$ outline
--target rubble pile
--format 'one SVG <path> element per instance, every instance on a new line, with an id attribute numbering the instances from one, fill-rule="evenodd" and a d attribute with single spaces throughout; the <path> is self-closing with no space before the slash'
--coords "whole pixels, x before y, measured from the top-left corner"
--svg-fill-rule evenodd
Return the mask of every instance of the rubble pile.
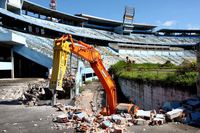
<path id="1" fill-rule="evenodd" d="M 132 115 L 124 113 L 122 114 L 114 114 L 110 116 L 104 116 L 99 114 L 97 115 L 89 113 L 86 112 L 89 112 L 85 110 L 78 107 L 70 106 L 69 105 L 65 106 L 61 104 L 58 104 L 57 106 L 58 110 L 64 111 L 63 112 L 63 114 L 59 115 L 55 118 L 53 120 L 54 122 L 61 123 L 66 123 L 64 124 L 68 127 L 66 128 L 71 128 L 76 129 L 77 132 L 101 132 L 108 131 L 118 133 L 125 131 L 127 126 L 132 126 L 134 122 L 133 121 Z"/>
<path id="2" fill-rule="evenodd" d="M 76 131 L 81 132 L 104 132 L 104 131 L 116 133 L 120 133 L 127 130 L 125 128 L 130 127 L 136 125 L 160 125 L 165 123 L 165 115 L 163 114 L 157 114 L 155 110 L 151 111 L 137 110 L 139 111 L 135 114 L 122 113 L 120 114 L 113 114 L 109 116 L 104 116 L 100 114 L 91 113 L 84 109 L 74 106 L 60 104 L 56 104 L 58 105 L 56 106 L 59 111 L 62 111 L 62 114 L 54 118 L 53 121 L 59 123 L 65 123 L 66 127 L 76 129 Z"/>
<path id="3" fill-rule="evenodd" d="M 168 102 L 164 103 L 163 108 L 164 113 L 165 113 L 167 123 L 168 122 L 178 122 L 191 125 L 193 126 L 200 127 L 200 97 L 195 97 L 179 102 L 176 101 L 172 102 Z"/>
<path id="4" fill-rule="evenodd" d="M 187 104 L 185 104 L 180 107 L 178 107 L 169 111 L 166 111 L 163 109 L 158 110 L 160 111 L 152 110 L 149 111 L 139 110 L 134 114 L 123 113 L 119 114 L 113 114 L 109 116 L 104 116 L 100 114 L 92 113 L 86 109 L 81 108 L 77 106 L 74 106 L 59 104 L 56 106 L 58 110 L 62 111 L 62 114 L 56 117 L 53 121 L 59 123 L 63 123 L 65 124 L 67 128 L 72 128 L 79 132 L 107 132 L 120 133 L 126 131 L 126 128 L 129 127 L 137 125 L 147 125 L 151 126 L 158 125 L 156 126 L 162 125 L 169 122 L 176 122 L 192 124 L 190 123 L 195 121 L 196 123 L 199 121 L 200 117 L 200 113 L 196 110 L 196 112 L 190 110 L 190 111 L 186 108 L 184 108 L 190 106 Z M 200 103 L 200 102 L 195 101 L 195 105 Z M 184 103 L 192 103 L 188 101 L 187 101 Z"/>
<path id="5" fill-rule="evenodd" d="M 39 81 L 41 82 L 34 83 L 30 83 L 28 84 L 28 88 L 19 99 L 19 100 L 23 102 L 23 104 L 25 104 L 31 106 L 38 105 L 38 103 L 40 100 L 49 99 L 52 97 L 51 91 L 48 88 L 48 82 L 46 81 Z"/>

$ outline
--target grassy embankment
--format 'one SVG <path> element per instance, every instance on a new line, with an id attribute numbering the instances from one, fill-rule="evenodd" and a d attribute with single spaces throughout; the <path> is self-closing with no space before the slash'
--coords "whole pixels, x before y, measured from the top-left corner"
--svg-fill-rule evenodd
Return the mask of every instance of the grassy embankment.
<path id="1" fill-rule="evenodd" d="M 120 61 L 114 65 L 113 64 L 109 70 L 109 72 L 112 74 L 116 77 L 127 79 L 129 79 L 145 83 L 156 84 L 158 84 L 166 86 L 173 86 L 192 87 L 196 87 L 196 81 L 197 75 L 198 73 L 196 71 L 196 63 L 186 63 L 179 66 L 174 65 L 169 62 L 167 62 L 164 64 L 148 64 L 150 63 L 142 64 L 138 64 L 128 63 L 124 61 Z"/>

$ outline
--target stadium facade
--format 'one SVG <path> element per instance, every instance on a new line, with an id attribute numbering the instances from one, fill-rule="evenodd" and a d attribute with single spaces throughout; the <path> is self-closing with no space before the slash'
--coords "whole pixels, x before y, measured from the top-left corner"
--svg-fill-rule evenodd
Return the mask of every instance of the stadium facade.
<path id="1" fill-rule="evenodd" d="M 185 60 L 192 61 L 196 61 L 196 52 L 195 50 L 196 44 L 200 42 L 200 30 L 178 30 L 162 29 L 155 31 L 156 25 L 147 24 L 133 23 L 131 27 L 133 27 L 129 32 L 129 34 L 124 34 L 128 32 L 123 30 L 123 22 L 98 17 L 84 14 L 79 14 L 73 15 L 53 10 L 31 2 L 27 0 L 1 0 L 0 3 L 0 78 L 13 78 L 36 77 L 46 78 L 52 65 L 53 45 L 53 39 L 59 37 L 64 34 L 72 34 L 74 38 L 85 42 L 95 46 L 100 51 L 103 56 L 103 61 L 107 68 L 111 65 L 120 60 L 124 60 L 128 57 L 138 63 L 143 63 L 147 62 L 152 63 L 164 63 L 169 60 L 175 64 L 180 64 Z M 77 77 L 80 82 L 89 79 L 95 78 L 95 75 L 90 67 L 83 61 L 73 57 L 72 60 L 74 60 Z"/>

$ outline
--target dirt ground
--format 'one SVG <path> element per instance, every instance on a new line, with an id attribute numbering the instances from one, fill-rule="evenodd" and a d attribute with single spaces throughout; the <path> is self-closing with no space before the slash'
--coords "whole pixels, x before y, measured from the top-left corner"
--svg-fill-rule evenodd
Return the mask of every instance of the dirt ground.
<path id="1" fill-rule="evenodd" d="M 75 128 L 67 129 L 67 128 L 65 124 L 60 123 L 56 123 L 52 121 L 58 114 L 62 113 L 63 112 L 58 112 L 57 109 L 50 106 L 44 105 L 46 106 L 38 106 L 28 107 L 24 105 L 21 105 L 17 100 L 13 99 L 5 99 L 5 98 L 0 100 L 0 132 L 9 133 L 46 133 L 44 132 L 53 133 L 71 133 L 75 132 Z M 129 127 L 123 132 L 132 133 L 138 133 L 142 132 L 151 133 L 153 132 L 158 133 L 162 132 L 165 133 L 180 133 L 184 132 L 189 133 L 200 133 L 200 129 L 196 128 L 186 125 L 175 123 L 169 123 L 159 126 L 147 126 L 149 125 L 141 126 L 135 126 Z M 85 86 L 84 88 L 86 88 L 79 97 L 77 102 L 76 104 L 82 108 L 87 108 L 88 112 L 92 112 L 93 109 L 91 105 L 91 102 L 97 106 L 100 101 L 94 99 L 100 95 L 98 94 L 95 88 L 99 88 L 99 83 L 93 83 Z M 0 86 L 0 92 L 1 92 L 3 88 L 5 92 L 6 91 L 4 87 Z M 65 104 L 72 102 L 69 100 L 65 100 L 64 103 L 67 103 Z"/>

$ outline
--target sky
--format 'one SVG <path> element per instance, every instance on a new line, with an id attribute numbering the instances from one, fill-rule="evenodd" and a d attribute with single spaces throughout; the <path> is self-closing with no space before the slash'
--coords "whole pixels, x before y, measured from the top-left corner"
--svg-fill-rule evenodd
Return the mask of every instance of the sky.
<path id="1" fill-rule="evenodd" d="M 150 24 L 158 26 L 159 29 L 163 28 L 180 29 L 200 29 L 200 0 L 57 0 L 57 10 L 67 13 L 72 14 L 78 14 L 82 13 L 99 17 L 116 20 L 122 21 L 123 19 L 124 9 L 126 5 L 131 6 L 135 8 L 135 15 L 134 22 L 137 23 L 141 23 Z M 50 0 L 28 0 L 30 1 L 41 5 L 47 7 L 49 7 Z"/>

